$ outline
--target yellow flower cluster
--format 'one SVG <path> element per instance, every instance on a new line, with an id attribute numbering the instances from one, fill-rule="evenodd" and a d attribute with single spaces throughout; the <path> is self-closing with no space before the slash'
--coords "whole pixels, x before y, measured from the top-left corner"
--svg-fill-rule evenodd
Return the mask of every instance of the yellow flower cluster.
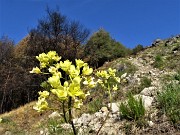
<path id="1" fill-rule="evenodd" d="M 98 80 L 97 82 L 105 89 L 110 90 L 112 86 L 112 90 L 116 90 L 118 89 L 117 82 L 120 83 L 120 78 L 118 77 L 116 77 L 116 69 L 112 69 L 110 68 L 106 71 L 97 71 L 96 75 L 100 78 Z"/>
<path id="2" fill-rule="evenodd" d="M 79 107 L 83 104 L 83 100 L 88 94 L 89 96 L 89 92 L 85 93 L 84 92 L 81 88 L 81 83 L 83 80 L 83 84 L 89 87 L 95 87 L 95 83 L 90 75 L 93 73 L 93 69 L 88 66 L 88 64 L 83 62 L 82 60 L 78 59 L 79 60 L 75 59 L 76 65 L 74 65 L 68 60 L 64 61 L 58 61 L 62 58 L 57 55 L 55 51 L 51 51 L 47 53 L 48 54 L 43 53 L 36 57 L 39 60 L 40 64 L 40 69 L 37 67 L 33 69 L 30 73 L 37 73 L 35 74 L 43 73 L 39 70 L 43 68 L 48 68 L 49 73 L 53 76 L 49 77 L 47 81 L 42 83 L 41 85 L 44 89 L 49 83 L 50 89 L 48 93 L 48 91 L 39 92 L 40 97 L 39 95 L 38 101 L 35 106 L 34 109 L 38 111 L 43 111 L 48 108 L 48 104 L 46 100 L 46 99 L 49 95 L 49 92 L 50 92 L 56 96 L 60 101 L 67 100 L 70 96 L 74 101 L 74 107 L 77 108 L 81 108 Z M 59 69 L 63 70 L 68 76 L 65 80 L 64 84 L 61 84 L 60 78 L 61 80 L 62 76 L 62 75 Z M 82 69 L 82 73 L 80 72 Z M 53 63 L 57 62 L 56 63 L 56 64 Z"/>
<path id="3" fill-rule="evenodd" d="M 43 111 L 47 109 L 48 109 L 48 104 L 46 100 L 46 99 L 49 95 L 49 92 L 47 91 L 42 91 L 44 92 L 39 92 L 39 96 L 40 95 L 38 99 L 38 101 L 34 107 L 33 105 L 33 109 L 37 110 L 39 112 Z"/>
<path id="4" fill-rule="evenodd" d="M 57 53 L 54 51 L 49 51 L 47 54 L 43 53 L 38 56 L 35 57 L 39 60 L 40 64 L 40 68 L 45 68 L 51 64 L 51 63 L 55 61 L 56 62 L 57 62 L 62 58 L 60 57 L 59 57 Z"/>
<path id="5" fill-rule="evenodd" d="M 88 64 L 83 62 L 82 60 L 78 59 L 75 60 L 75 65 L 73 65 L 71 61 L 67 60 L 63 61 L 60 61 L 61 57 L 59 57 L 55 51 L 51 51 L 46 54 L 47 53 L 43 53 L 36 57 L 39 60 L 40 64 L 40 68 L 36 67 L 31 70 L 30 73 L 43 74 L 48 74 L 52 75 L 47 79 L 47 81 L 42 82 L 41 85 L 45 90 L 41 92 L 39 92 L 39 96 L 38 101 L 34 107 L 34 109 L 38 111 L 39 112 L 43 111 L 49 108 L 47 100 L 46 100 L 49 96 L 51 94 L 55 95 L 59 101 L 64 101 L 69 100 L 70 97 L 73 101 L 73 106 L 76 108 L 80 108 L 81 105 L 83 105 L 83 99 L 85 99 L 89 94 L 90 96 L 89 91 L 85 92 L 82 89 L 82 84 L 87 87 L 92 88 L 99 84 L 110 92 L 111 88 L 112 90 L 116 90 L 118 89 L 117 82 L 121 83 L 120 82 L 120 78 L 116 76 L 116 70 L 110 68 L 106 71 L 98 71 L 96 74 L 99 80 L 95 81 L 94 77 L 91 76 L 93 72 L 93 69 L 88 66 Z M 66 74 L 66 78 L 63 78 L 63 77 L 60 71 L 64 71 Z M 48 71 L 48 73 L 44 73 L 41 71 L 43 68 L 47 68 L 49 70 L 42 70 L 44 71 Z M 62 84 L 61 79 L 65 80 Z"/>

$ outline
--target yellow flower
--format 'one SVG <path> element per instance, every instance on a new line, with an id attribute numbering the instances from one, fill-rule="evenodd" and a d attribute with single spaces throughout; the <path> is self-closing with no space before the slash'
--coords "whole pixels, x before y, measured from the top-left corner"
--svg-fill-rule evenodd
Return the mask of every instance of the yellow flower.
<path id="1" fill-rule="evenodd" d="M 61 60 L 59 65 L 60 67 L 63 71 L 68 72 L 69 69 L 72 63 L 72 62 L 69 61 L 69 60 L 65 60 L 67 61 L 64 61 L 64 64 Z"/>
<path id="2" fill-rule="evenodd" d="M 108 71 L 98 71 L 96 74 L 97 76 L 103 78 L 107 79 L 111 76 L 106 72 Z"/>
<path id="3" fill-rule="evenodd" d="M 103 83 L 102 79 L 98 79 L 97 81 L 100 85 L 101 84 Z"/>
<path id="4" fill-rule="evenodd" d="M 80 108 L 83 104 L 82 99 L 79 100 L 75 99 L 74 104 L 74 108 L 79 109 L 80 109 Z"/>
<path id="5" fill-rule="evenodd" d="M 51 67 L 48 69 L 51 74 L 55 74 L 57 72 L 57 68 L 53 66 L 49 66 Z"/>
<path id="6" fill-rule="evenodd" d="M 33 109 L 34 109 L 39 112 L 46 111 L 44 110 L 48 109 L 48 104 L 46 100 L 44 99 L 46 98 L 38 98 L 38 101 L 34 107 L 33 105 Z"/>
<path id="7" fill-rule="evenodd" d="M 82 71 L 83 75 L 88 75 L 92 74 L 93 70 L 92 68 L 88 68 L 90 67 L 86 64 L 85 64 Z"/>
<path id="8" fill-rule="evenodd" d="M 80 73 L 80 70 L 75 68 L 75 66 L 73 65 L 71 65 L 68 71 L 71 77 L 73 78 L 77 77 Z"/>
<path id="9" fill-rule="evenodd" d="M 42 62 L 41 64 L 40 62 L 40 66 L 41 70 L 43 68 L 47 68 L 45 67 L 49 64 L 47 63 Z"/>
<path id="10" fill-rule="evenodd" d="M 57 89 L 52 89 L 51 92 L 55 95 L 61 100 L 66 100 L 67 98 L 67 90 L 63 88 L 65 87 L 62 86 Z"/>
<path id="11" fill-rule="evenodd" d="M 58 64 L 55 64 L 55 66 L 57 69 L 61 68 L 60 63 L 56 63 Z M 61 62 L 61 61 L 60 60 L 60 62 Z"/>
<path id="12" fill-rule="evenodd" d="M 77 96 L 81 96 L 86 95 L 84 93 L 80 88 L 80 84 L 71 83 L 69 87 L 69 91 L 68 92 L 69 96 L 73 97 L 73 98 Z"/>
<path id="13" fill-rule="evenodd" d="M 90 88 L 94 88 L 96 86 L 96 82 L 94 82 L 94 77 L 85 77 L 85 82 L 84 80 L 83 84 L 89 86 Z"/>
<path id="14" fill-rule="evenodd" d="M 109 68 L 108 71 L 110 76 L 115 77 L 116 69 L 113 69 Z"/>
<path id="15" fill-rule="evenodd" d="M 41 70 L 37 67 L 36 67 L 32 69 L 33 70 L 29 72 L 31 73 L 33 73 L 40 74 L 41 72 Z"/>
<path id="16" fill-rule="evenodd" d="M 69 84 L 66 80 L 64 83 L 64 87 L 68 87 L 69 85 Z"/>
<path id="17" fill-rule="evenodd" d="M 47 55 L 45 53 L 41 53 L 41 54 L 38 55 L 40 56 L 36 56 L 36 60 L 37 58 L 40 62 L 41 63 L 48 63 L 49 59 Z"/>
<path id="18" fill-rule="evenodd" d="M 79 86 L 82 79 L 78 76 L 76 76 L 72 81 L 72 83 L 76 85 L 77 86 L 78 85 Z"/>
<path id="19" fill-rule="evenodd" d="M 47 91 L 40 92 L 42 91 L 39 92 L 40 97 L 48 98 L 47 97 L 49 96 L 49 92 Z"/>
<path id="20" fill-rule="evenodd" d="M 113 89 L 114 91 L 118 90 L 117 84 L 114 86 L 113 84 Z"/>
<path id="21" fill-rule="evenodd" d="M 59 57 L 57 53 L 54 51 L 50 51 L 47 53 L 47 57 L 48 56 L 50 60 L 58 61 L 62 58 L 60 57 Z"/>
<path id="22" fill-rule="evenodd" d="M 50 87 L 57 88 L 60 86 L 61 86 L 60 79 L 61 78 L 57 75 L 53 75 L 55 76 L 49 77 L 47 82 L 52 86 Z"/>
<path id="23" fill-rule="evenodd" d="M 79 59 L 75 59 L 76 63 L 76 65 L 79 69 L 80 68 L 84 66 L 84 62 L 83 61 Z"/>

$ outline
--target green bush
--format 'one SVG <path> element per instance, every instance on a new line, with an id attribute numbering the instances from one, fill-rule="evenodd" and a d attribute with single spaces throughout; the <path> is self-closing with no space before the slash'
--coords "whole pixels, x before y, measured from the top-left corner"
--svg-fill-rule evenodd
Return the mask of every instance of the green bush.
<path id="1" fill-rule="evenodd" d="M 127 103 L 121 103 L 120 108 L 120 113 L 123 118 L 125 118 L 129 120 L 137 120 L 141 118 L 145 115 L 145 108 L 143 104 L 142 98 L 141 97 L 137 99 L 134 98 L 132 94 L 129 94 Z"/>
<path id="2" fill-rule="evenodd" d="M 178 71 L 178 73 L 174 75 L 174 79 L 180 81 L 180 71 Z"/>
<path id="3" fill-rule="evenodd" d="M 140 44 L 136 46 L 132 51 L 132 52 L 135 56 L 136 54 L 144 49 L 143 45 L 140 45 Z"/>
<path id="4" fill-rule="evenodd" d="M 107 61 L 111 61 L 117 58 L 126 56 L 127 55 L 130 53 L 130 50 L 120 43 L 116 41 L 111 37 L 109 32 L 108 32 L 103 29 L 101 29 L 99 30 L 93 34 L 87 42 L 84 47 L 84 52 L 85 58 L 90 65 L 96 68 L 100 67 L 101 66 Z"/>
<path id="5" fill-rule="evenodd" d="M 180 120 L 180 97 L 179 99 L 180 95 L 180 86 L 179 84 L 175 84 L 171 83 L 166 86 L 164 91 L 158 95 L 158 99 L 157 97 L 159 103 L 158 105 L 163 112 L 165 112 L 165 113 L 174 124 L 179 122 Z"/>
<path id="6" fill-rule="evenodd" d="M 147 78 L 148 77 L 143 77 L 141 80 L 141 85 L 142 89 L 146 88 L 151 86 L 151 79 Z"/>
<path id="7" fill-rule="evenodd" d="M 155 58 L 154 67 L 157 68 L 162 68 L 164 63 L 163 62 L 162 56 L 161 55 L 157 55 Z"/>

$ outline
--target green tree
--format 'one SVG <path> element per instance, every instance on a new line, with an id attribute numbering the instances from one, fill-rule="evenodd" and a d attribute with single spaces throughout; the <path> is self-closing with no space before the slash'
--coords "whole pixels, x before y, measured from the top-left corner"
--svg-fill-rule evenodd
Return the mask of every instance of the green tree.
<path id="1" fill-rule="evenodd" d="M 110 34 L 103 29 L 100 29 L 100 30 L 93 34 L 88 41 L 84 48 L 85 56 L 87 60 L 90 64 L 91 66 L 96 67 L 102 66 L 104 63 L 104 62 L 112 60 L 116 58 L 124 56 L 128 53 L 128 49 L 123 46 L 123 45 L 111 38 Z"/>
<path id="2" fill-rule="evenodd" d="M 135 55 L 139 52 L 143 50 L 145 48 L 143 46 L 139 44 L 139 45 L 136 46 L 132 51 L 133 54 Z"/>

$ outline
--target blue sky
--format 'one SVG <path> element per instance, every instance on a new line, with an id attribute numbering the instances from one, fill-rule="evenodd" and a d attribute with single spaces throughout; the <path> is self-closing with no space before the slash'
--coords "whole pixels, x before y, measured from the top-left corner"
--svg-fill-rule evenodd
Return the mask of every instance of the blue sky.
<path id="1" fill-rule="evenodd" d="M 47 5 L 51 8 L 55 10 L 57 5 L 64 16 L 65 15 L 70 19 L 78 21 L 91 31 L 91 33 L 96 32 L 99 28 L 103 28 L 110 33 L 112 37 L 126 46 L 130 48 L 134 47 L 138 44 L 146 45 L 150 45 L 157 37 L 162 39 L 170 37 L 174 35 L 180 34 L 180 0 L 0 0 L 0 36 L 7 35 L 13 40 L 17 43 L 22 39 L 28 34 L 28 30 L 37 26 L 38 20 L 46 16 L 45 10 Z"/>

